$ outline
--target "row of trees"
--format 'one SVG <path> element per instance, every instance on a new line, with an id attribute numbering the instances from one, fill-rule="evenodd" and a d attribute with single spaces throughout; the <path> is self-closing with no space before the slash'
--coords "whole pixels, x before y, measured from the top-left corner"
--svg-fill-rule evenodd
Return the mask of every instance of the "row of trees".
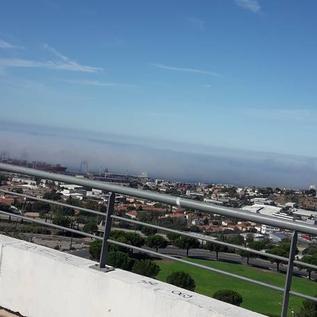
<path id="1" fill-rule="evenodd" d="M 289 254 L 290 244 L 290 239 L 285 239 L 277 244 L 273 244 L 269 239 L 265 239 L 260 241 L 253 241 L 252 237 L 247 237 L 246 241 L 244 241 L 243 237 L 239 235 L 235 235 L 226 238 L 222 236 L 222 240 L 237 245 L 243 245 L 255 250 L 259 251 L 264 250 L 268 253 L 288 258 Z M 247 264 L 249 264 L 250 258 L 259 257 L 259 255 L 243 250 L 236 250 L 232 248 L 210 242 L 206 242 L 205 249 L 215 252 L 217 261 L 219 258 L 219 252 L 228 252 L 226 253 L 234 252 L 247 259 Z M 303 251 L 304 257 L 300 260 L 303 262 L 314 265 L 317 265 L 317 246 L 313 245 Z M 272 259 L 271 261 L 277 265 L 277 271 L 280 271 L 280 268 L 282 261 L 278 259 Z M 305 268 L 308 273 L 308 278 L 311 279 L 311 273 L 316 270 L 312 268 Z M 295 253 L 298 254 L 298 248 Z"/>
<path id="2" fill-rule="evenodd" d="M 158 274 L 160 270 L 159 266 L 149 259 L 138 259 L 134 258 L 132 253 L 127 251 L 120 247 L 111 246 L 108 253 L 107 260 L 107 264 L 114 267 L 129 271 L 146 276 L 154 278 Z M 98 240 L 91 242 L 89 251 L 92 258 L 99 261 L 102 244 L 102 242 Z"/>
<path id="3" fill-rule="evenodd" d="M 172 244 L 181 249 L 185 249 L 188 257 L 189 253 L 190 248 L 198 248 L 200 244 L 198 240 L 194 238 L 179 235 L 175 234 L 167 234 L 168 240 L 161 235 L 157 234 L 150 235 L 144 238 L 138 233 L 121 231 L 119 230 L 115 230 L 111 232 L 111 237 L 120 242 L 126 243 L 135 246 L 140 247 L 145 245 L 158 251 L 159 249 L 166 248 L 168 244 Z"/>
<path id="4" fill-rule="evenodd" d="M 181 249 L 186 249 L 186 255 L 189 256 L 190 249 L 199 247 L 200 243 L 197 239 L 172 233 L 167 234 L 168 241 L 163 236 L 156 234 L 152 234 L 145 238 L 136 233 L 117 231 L 113 231 L 112 236 L 119 241 L 139 247 L 145 245 L 156 250 L 158 252 L 159 249 L 166 248 L 169 243 Z M 290 240 L 286 239 L 277 244 L 273 244 L 267 239 L 259 241 L 254 241 L 248 238 L 246 243 L 241 235 L 235 235 L 222 239 L 228 242 L 237 245 L 245 245 L 252 249 L 259 251 L 264 250 L 269 253 L 287 258 L 289 256 Z M 215 252 L 217 261 L 219 258 L 219 252 L 236 252 L 247 259 L 247 265 L 251 257 L 258 257 L 258 255 L 247 251 L 241 250 L 236 251 L 232 248 L 210 242 L 207 242 L 204 247 L 206 249 Z M 302 259 L 302 261 L 310 264 L 317 265 L 317 247 L 312 247 L 306 251 L 305 255 Z M 278 272 L 280 270 L 281 260 L 277 259 L 272 259 L 272 262 L 276 263 Z M 307 268 L 309 280 L 310 280 L 313 269 Z M 153 233 L 153 231 L 149 231 L 148 233 Z"/>

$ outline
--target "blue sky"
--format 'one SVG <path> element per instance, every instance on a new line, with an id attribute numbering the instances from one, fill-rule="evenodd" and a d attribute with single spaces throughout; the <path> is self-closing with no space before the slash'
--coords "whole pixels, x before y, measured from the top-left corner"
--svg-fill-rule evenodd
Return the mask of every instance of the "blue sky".
<path id="1" fill-rule="evenodd" d="M 167 140 L 192 144 L 317 157 L 316 137 L 317 133 L 317 21 L 316 16 L 317 4 L 316 0 L 248 0 L 98 1 L 64 1 L 56 0 L 34 1 L 2 0 L 0 14 L 0 99 L 1 121 L 34 124 L 60 128 L 74 128 L 90 131 L 142 138 L 149 140 Z"/>

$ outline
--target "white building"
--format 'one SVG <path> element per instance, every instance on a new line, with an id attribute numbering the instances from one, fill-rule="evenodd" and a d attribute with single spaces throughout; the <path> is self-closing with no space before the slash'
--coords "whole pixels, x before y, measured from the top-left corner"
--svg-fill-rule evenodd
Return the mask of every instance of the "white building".
<path id="1" fill-rule="evenodd" d="M 269 205 L 259 204 L 255 204 L 250 206 L 245 206 L 241 208 L 242 210 L 255 213 L 272 216 L 278 214 L 283 209 L 280 207 L 273 206 Z"/>

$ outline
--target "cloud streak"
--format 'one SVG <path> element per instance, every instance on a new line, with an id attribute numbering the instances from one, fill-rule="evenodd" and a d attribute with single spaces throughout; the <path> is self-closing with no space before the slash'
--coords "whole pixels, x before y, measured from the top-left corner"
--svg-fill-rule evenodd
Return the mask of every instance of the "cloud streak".
<path id="1" fill-rule="evenodd" d="M 95 80 L 64 80 L 62 81 L 71 84 L 86 85 L 90 86 L 105 87 L 135 87 L 135 85 L 131 84 L 120 83 L 114 82 L 106 82 Z"/>
<path id="2" fill-rule="evenodd" d="M 103 70 L 103 68 L 84 65 L 80 64 L 77 62 L 65 56 L 59 52 L 55 49 L 45 44 L 43 47 L 53 55 L 52 59 L 42 61 L 38 60 L 19 58 L 0 58 L 0 67 L 5 68 L 38 68 L 56 70 L 73 71 L 77 72 L 94 73 L 98 72 Z M 0 42 L 4 46 L 10 45 L 9 43 L 5 42 Z"/>
<path id="3" fill-rule="evenodd" d="M 95 73 L 103 70 L 102 68 L 83 65 L 77 63 L 73 61 L 51 61 L 53 60 L 41 61 L 18 58 L 0 58 L 0 67 L 7 68 L 39 68 L 57 70 L 73 71 L 91 73 Z"/>
<path id="4" fill-rule="evenodd" d="M 235 0 L 235 3 L 239 6 L 254 13 L 258 13 L 261 9 L 261 7 L 258 1 L 259 0 Z"/>
<path id="5" fill-rule="evenodd" d="M 8 42 L 1 39 L 0 40 L 0 48 L 3 49 L 23 49 L 23 47 L 14 45 Z"/>
<path id="6" fill-rule="evenodd" d="M 208 75 L 218 77 L 222 76 L 218 73 L 214 72 L 200 69 L 183 67 L 178 67 L 162 64 L 155 63 L 151 65 L 157 68 L 172 71 L 180 72 L 184 72 L 200 74 Z"/>
<path id="7" fill-rule="evenodd" d="M 291 109 L 291 108 L 287 109 L 283 108 L 268 109 L 264 108 L 251 108 L 245 109 L 246 115 L 250 115 L 257 119 L 261 118 L 261 119 L 282 121 L 285 122 L 291 122 L 304 123 L 306 127 L 308 123 L 309 124 L 317 124 L 317 112 L 315 109 L 302 107 L 300 108 L 295 108 Z"/>

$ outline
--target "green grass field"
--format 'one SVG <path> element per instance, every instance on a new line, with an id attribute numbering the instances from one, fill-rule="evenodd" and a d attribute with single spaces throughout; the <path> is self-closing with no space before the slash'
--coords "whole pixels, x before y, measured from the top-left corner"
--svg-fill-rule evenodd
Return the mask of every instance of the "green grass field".
<path id="1" fill-rule="evenodd" d="M 190 274 L 194 279 L 196 283 L 196 292 L 212 297 L 215 291 L 222 289 L 230 289 L 238 292 L 242 295 L 243 299 L 242 307 L 267 315 L 280 316 L 282 297 L 282 293 L 263 287 L 223 275 L 198 268 L 189 265 L 174 261 L 160 260 L 156 262 L 160 266 L 161 270 L 157 277 L 160 281 L 166 281 L 167 276 L 174 271 L 184 271 Z M 201 264 L 251 278 L 264 282 L 283 287 L 285 278 L 284 274 L 263 270 L 249 266 L 224 262 L 203 260 L 190 259 L 190 261 L 194 261 Z M 293 277 L 292 289 L 305 294 L 315 296 L 317 293 L 317 282 L 310 281 L 306 279 L 297 277 Z M 289 309 L 289 316 L 292 316 L 291 310 L 298 312 L 302 303 L 302 299 L 291 295 Z"/>

